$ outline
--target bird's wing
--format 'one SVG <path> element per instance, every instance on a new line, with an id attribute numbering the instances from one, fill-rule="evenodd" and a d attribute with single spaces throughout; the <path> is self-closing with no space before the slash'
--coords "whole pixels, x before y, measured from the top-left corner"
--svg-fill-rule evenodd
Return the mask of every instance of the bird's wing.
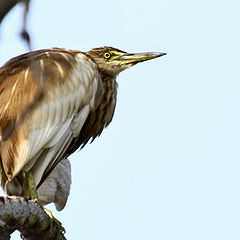
<path id="1" fill-rule="evenodd" d="M 72 138 L 78 135 L 90 111 L 97 107 L 102 96 L 102 83 L 95 63 L 87 57 L 81 52 L 62 49 L 49 49 L 37 51 L 22 55 L 11 60 L 4 65 L 0 70 L 0 126 L 1 156 L 3 168 L 9 181 L 14 177 L 22 170 L 27 171 L 31 170 L 35 179 L 37 185 L 46 170 L 51 168 L 57 161 L 64 157 L 64 153 L 70 143 Z"/>

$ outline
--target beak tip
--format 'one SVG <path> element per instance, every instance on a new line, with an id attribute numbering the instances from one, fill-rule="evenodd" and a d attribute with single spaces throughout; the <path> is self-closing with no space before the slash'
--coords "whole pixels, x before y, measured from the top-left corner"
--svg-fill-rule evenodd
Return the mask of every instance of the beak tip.
<path id="1" fill-rule="evenodd" d="M 159 58 L 160 57 L 168 54 L 166 53 L 158 53 Z"/>
<path id="2" fill-rule="evenodd" d="M 153 57 L 151 58 L 156 58 L 161 57 L 167 55 L 167 53 L 163 52 L 152 52 L 148 54 L 151 56 Z"/>

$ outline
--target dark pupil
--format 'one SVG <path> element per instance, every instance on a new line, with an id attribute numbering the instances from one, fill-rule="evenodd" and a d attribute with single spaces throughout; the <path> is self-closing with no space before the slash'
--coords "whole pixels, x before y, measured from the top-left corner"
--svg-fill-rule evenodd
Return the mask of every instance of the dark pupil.
<path id="1" fill-rule="evenodd" d="M 105 55 L 106 58 L 109 58 L 110 56 L 109 52 L 108 54 L 107 52 Z"/>

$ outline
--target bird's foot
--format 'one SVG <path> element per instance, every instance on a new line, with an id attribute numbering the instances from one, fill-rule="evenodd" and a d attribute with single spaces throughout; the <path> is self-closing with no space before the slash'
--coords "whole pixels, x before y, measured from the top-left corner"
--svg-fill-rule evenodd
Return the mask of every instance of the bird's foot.
<path id="1" fill-rule="evenodd" d="M 61 222 L 53 216 L 52 212 L 49 210 L 45 208 L 44 209 L 44 210 L 48 215 L 52 220 L 53 218 L 53 220 L 57 225 L 59 229 L 59 232 L 63 234 L 65 234 L 65 232 L 66 232 L 64 227 L 63 227 Z"/>

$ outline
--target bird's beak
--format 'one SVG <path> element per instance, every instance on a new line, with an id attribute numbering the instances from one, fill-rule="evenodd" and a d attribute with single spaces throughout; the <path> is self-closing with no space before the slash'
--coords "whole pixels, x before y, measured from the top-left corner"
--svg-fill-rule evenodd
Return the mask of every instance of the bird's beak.
<path id="1" fill-rule="evenodd" d="M 149 60 L 166 55 L 166 53 L 154 52 L 149 52 L 145 53 L 125 53 L 117 57 L 115 60 L 119 60 L 121 62 L 121 66 L 122 65 L 132 64 L 133 65 L 138 63 L 141 62 Z"/>

